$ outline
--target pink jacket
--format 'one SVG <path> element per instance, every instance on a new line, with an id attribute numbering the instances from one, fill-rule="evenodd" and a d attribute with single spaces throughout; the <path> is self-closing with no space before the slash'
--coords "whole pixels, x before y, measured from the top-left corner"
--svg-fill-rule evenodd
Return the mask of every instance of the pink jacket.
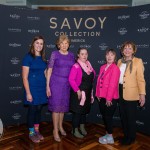
<path id="1" fill-rule="evenodd" d="M 76 92 L 79 90 L 80 83 L 81 85 L 82 77 L 82 70 L 79 64 L 77 63 L 75 63 L 72 67 L 71 72 L 70 70 L 69 81 L 71 86 L 75 93 Z M 93 71 L 95 77 L 95 73 L 96 74 L 94 70 Z"/>
<path id="2" fill-rule="evenodd" d="M 102 66 L 101 66 L 97 81 L 96 92 L 96 96 L 98 97 L 105 98 L 107 100 L 112 101 L 112 99 L 118 99 L 119 97 L 119 89 L 118 85 L 119 86 L 120 70 L 118 66 L 114 63 L 113 64 L 112 63 L 106 71 L 105 72 L 105 67 L 108 65 L 106 64 Z M 103 75 L 102 77 L 102 73 L 104 73 Z"/>

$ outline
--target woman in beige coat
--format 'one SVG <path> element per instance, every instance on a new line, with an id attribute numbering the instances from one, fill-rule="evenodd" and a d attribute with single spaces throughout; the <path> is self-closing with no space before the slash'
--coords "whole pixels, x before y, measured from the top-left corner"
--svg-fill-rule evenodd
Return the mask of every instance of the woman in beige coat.
<path id="1" fill-rule="evenodd" d="M 119 90 L 120 98 L 119 102 L 120 108 L 121 117 L 123 129 L 124 137 L 121 141 L 122 144 L 124 145 L 128 145 L 132 144 L 135 140 L 136 136 L 136 117 L 137 101 L 139 101 L 139 105 L 142 107 L 145 103 L 145 94 L 146 96 L 145 89 L 144 69 L 143 63 L 142 60 L 143 59 L 137 58 L 134 56 L 137 50 L 136 45 L 132 42 L 128 41 L 123 44 L 121 48 L 122 57 L 123 58 L 118 60 L 118 65 L 120 69 L 121 73 L 119 83 Z"/>

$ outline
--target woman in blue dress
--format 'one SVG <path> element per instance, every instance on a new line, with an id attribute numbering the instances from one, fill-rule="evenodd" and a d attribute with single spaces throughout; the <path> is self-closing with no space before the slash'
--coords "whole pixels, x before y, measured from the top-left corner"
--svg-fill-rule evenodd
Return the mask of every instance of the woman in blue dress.
<path id="1" fill-rule="evenodd" d="M 39 126 L 41 115 L 41 111 L 43 104 L 47 103 L 46 88 L 46 79 L 45 75 L 47 64 L 46 65 L 45 52 L 45 48 L 44 44 L 45 44 L 44 40 L 42 36 L 35 36 L 31 44 L 30 50 L 28 54 L 26 54 L 23 60 L 22 65 L 22 73 L 23 83 L 25 90 L 25 97 L 24 104 L 28 105 L 27 124 L 28 124 L 29 132 L 29 138 L 35 143 L 37 143 L 44 139 L 44 137 L 40 134 L 39 130 Z"/>

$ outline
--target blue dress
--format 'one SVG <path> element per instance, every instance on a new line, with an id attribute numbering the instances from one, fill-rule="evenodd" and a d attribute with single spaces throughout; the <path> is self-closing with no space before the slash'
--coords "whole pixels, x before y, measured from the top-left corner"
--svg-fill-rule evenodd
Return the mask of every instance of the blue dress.
<path id="1" fill-rule="evenodd" d="M 33 101 L 31 102 L 27 101 L 26 96 L 26 91 L 25 93 L 24 104 L 34 105 L 38 105 L 47 103 L 46 88 L 46 80 L 44 72 L 47 66 L 46 62 L 43 61 L 41 56 L 36 56 L 35 58 L 30 55 L 32 54 L 27 54 L 24 58 L 22 64 L 22 66 L 25 66 L 29 67 L 29 73 L 28 78 L 30 90 L 31 94 L 33 98 Z"/>

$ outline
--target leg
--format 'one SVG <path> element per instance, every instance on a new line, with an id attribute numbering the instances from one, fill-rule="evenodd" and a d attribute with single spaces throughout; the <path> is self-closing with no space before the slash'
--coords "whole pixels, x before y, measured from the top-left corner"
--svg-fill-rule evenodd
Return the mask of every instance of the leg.
<path id="1" fill-rule="evenodd" d="M 73 113 L 72 121 L 72 125 L 73 129 L 72 134 L 76 137 L 81 138 L 85 137 L 81 134 L 80 133 L 78 130 L 78 129 L 80 122 L 80 118 L 81 114 L 77 113 Z"/>
<path id="2" fill-rule="evenodd" d="M 66 132 L 64 131 L 63 124 L 64 113 L 59 113 L 59 131 L 60 131 L 62 135 L 66 136 Z"/>
<path id="3" fill-rule="evenodd" d="M 58 131 L 58 129 L 59 125 L 58 127 L 59 123 L 59 115 L 60 117 L 59 113 L 53 112 L 52 113 L 53 127 L 54 127 L 53 134 L 55 141 L 60 142 L 61 141 Z"/>
<path id="4" fill-rule="evenodd" d="M 82 114 L 80 120 L 80 128 L 81 132 L 83 135 L 87 135 L 87 131 L 85 129 L 86 118 L 86 114 Z"/>
<path id="5" fill-rule="evenodd" d="M 36 106 L 32 105 L 29 105 L 27 117 L 27 121 L 29 129 L 29 138 L 35 143 L 39 143 L 40 141 L 36 135 L 35 133 L 34 126 L 34 122 L 36 114 Z"/>
<path id="6" fill-rule="evenodd" d="M 39 124 L 41 120 L 41 115 L 42 105 L 36 105 L 35 109 L 36 108 L 35 120 L 34 123 L 34 128 L 37 136 L 40 140 L 44 140 L 44 137 L 40 134 L 39 129 Z"/>

